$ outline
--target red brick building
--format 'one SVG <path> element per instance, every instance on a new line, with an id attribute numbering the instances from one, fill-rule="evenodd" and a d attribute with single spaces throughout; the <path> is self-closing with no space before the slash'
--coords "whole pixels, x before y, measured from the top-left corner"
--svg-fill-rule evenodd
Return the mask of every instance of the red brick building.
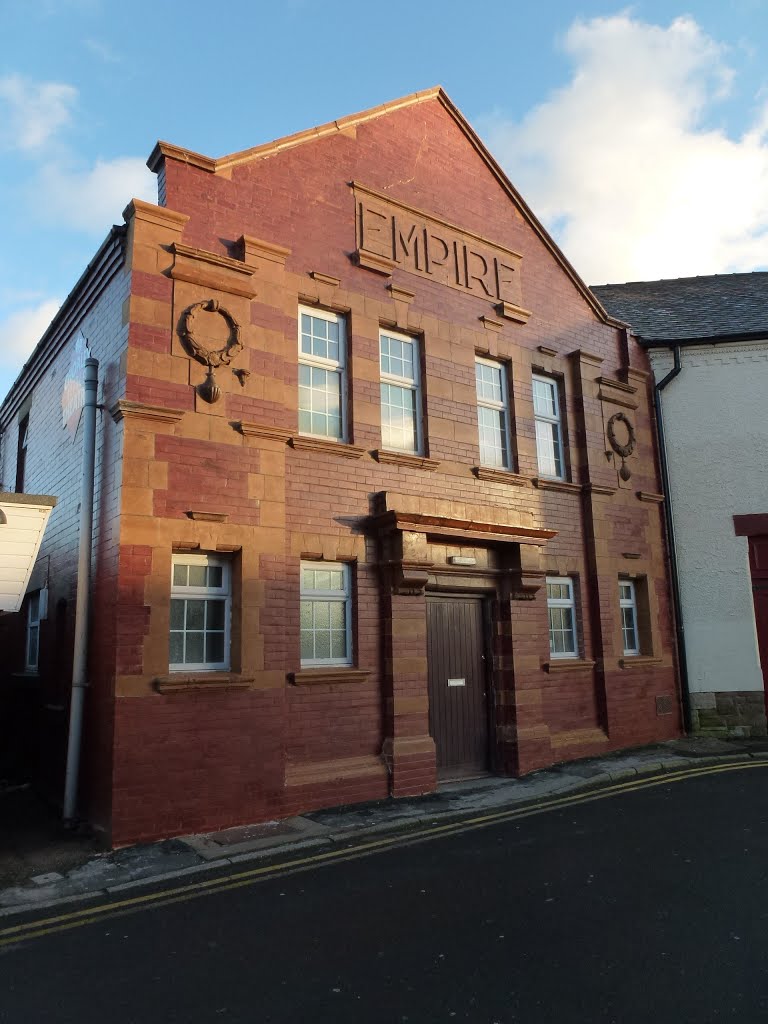
<path id="1" fill-rule="evenodd" d="M 430 791 L 441 777 L 528 772 L 554 762 L 678 735 L 680 725 L 646 355 L 590 293 L 444 92 L 433 89 L 218 161 L 160 142 L 149 160 L 158 175 L 160 206 L 133 201 L 77 285 L 0 409 L 3 482 L 14 481 L 18 430 L 24 429 L 26 490 L 58 495 L 29 592 L 47 584 L 49 616 L 40 626 L 39 672 L 24 674 L 24 618 L 2 634 L 8 664 L 37 697 L 38 773 L 53 781 L 64 737 L 81 440 L 62 428 L 61 391 L 81 332 L 100 365 L 92 621 L 81 805 L 84 814 L 116 844 L 273 818 L 321 806 Z"/>

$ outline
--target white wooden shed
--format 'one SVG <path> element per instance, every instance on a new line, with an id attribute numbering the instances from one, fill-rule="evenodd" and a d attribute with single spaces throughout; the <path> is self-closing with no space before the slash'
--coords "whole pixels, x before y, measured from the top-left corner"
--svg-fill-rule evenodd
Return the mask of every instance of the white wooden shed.
<path id="1" fill-rule="evenodd" d="M 53 496 L 0 492 L 0 612 L 18 612 L 21 607 L 49 517 L 57 499 Z"/>

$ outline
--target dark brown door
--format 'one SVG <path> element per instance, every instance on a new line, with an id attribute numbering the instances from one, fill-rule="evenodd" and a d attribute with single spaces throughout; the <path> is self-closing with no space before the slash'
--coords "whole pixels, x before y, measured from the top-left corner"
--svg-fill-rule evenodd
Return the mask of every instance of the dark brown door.
<path id="1" fill-rule="evenodd" d="M 762 535 L 749 536 L 749 553 L 758 645 L 764 683 L 766 710 L 768 715 L 768 536 Z"/>
<path id="2" fill-rule="evenodd" d="M 488 704 L 482 599 L 429 596 L 427 602 L 428 626 L 429 700 L 430 732 L 436 744 L 438 773 L 443 777 L 459 777 L 485 771 L 488 767 L 489 737 Z"/>

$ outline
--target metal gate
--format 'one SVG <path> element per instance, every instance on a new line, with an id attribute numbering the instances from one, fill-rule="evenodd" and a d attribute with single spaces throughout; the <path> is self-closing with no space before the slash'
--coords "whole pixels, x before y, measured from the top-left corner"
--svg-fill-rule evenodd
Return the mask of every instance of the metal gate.
<path id="1" fill-rule="evenodd" d="M 430 732 L 435 742 L 438 772 L 442 778 L 468 776 L 486 771 L 489 766 L 489 720 L 488 675 L 486 667 L 483 599 L 460 597 L 442 597 L 427 595 L 427 631 Z"/>

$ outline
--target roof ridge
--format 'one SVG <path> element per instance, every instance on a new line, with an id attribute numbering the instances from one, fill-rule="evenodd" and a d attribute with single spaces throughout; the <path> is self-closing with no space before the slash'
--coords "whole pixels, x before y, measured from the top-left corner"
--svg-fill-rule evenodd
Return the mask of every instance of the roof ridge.
<path id="1" fill-rule="evenodd" d="M 690 275 L 674 278 L 666 278 L 646 280 L 639 280 L 620 282 L 609 282 L 599 285 L 595 284 L 590 286 L 593 290 L 614 287 L 627 287 L 641 285 L 652 285 L 675 284 L 688 281 L 705 281 L 719 278 L 731 280 L 738 277 L 751 277 L 764 276 L 768 279 L 768 270 L 753 270 L 751 271 L 719 272 L 715 274 L 701 275 Z"/>
<path id="2" fill-rule="evenodd" d="M 395 110 L 438 97 L 447 98 L 442 86 L 437 85 L 364 110 L 263 143 L 216 158 L 212 158 L 188 149 L 163 141 L 158 141 L 147 161 L 150 170 L 156 171 L 161 160 L 165 155 L 213 173 L 296 146 L 306 141 L 349 130 L 357 125 Z"/>

